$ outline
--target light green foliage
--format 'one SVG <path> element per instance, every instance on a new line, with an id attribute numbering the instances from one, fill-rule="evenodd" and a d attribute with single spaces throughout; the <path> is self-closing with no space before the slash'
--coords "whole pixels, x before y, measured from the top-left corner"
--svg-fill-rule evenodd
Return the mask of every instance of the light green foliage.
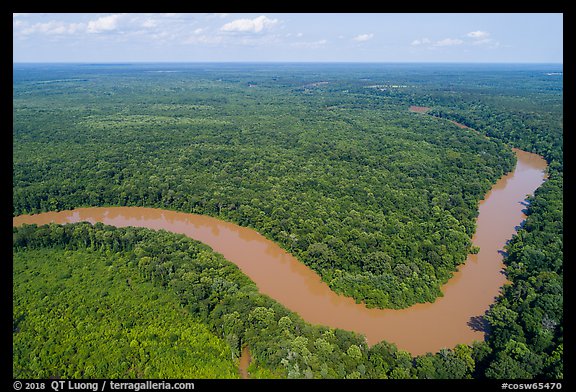
<path id="1" fill-rule="evenodd" d="M 103 344 L 99 345 L 98 358 L 88 364 L 94 367 L 72 371 L 64 365 L 54 370 L 50 362 L 39 361 L 27 375 L 65 374 L 80 378 L 87 370 L 106 377 L 123 377 L 122 369 L 134 369 L 127 377 L 165 377 L 177 374 L 180 359 L 187 361 L 188 371 L 203 377 L 236 377 L 235 366 L 242 346 L 249 345 L 252 359 L 249 369 L 251 377 L 342 378 L 359 374 L 366 378 L 372 377 L 372 367 L 363 360 L 368 348 L 363 338 L 351 332 L 310 325 L 268 297 L 258 293 L 255 285 L 234 265 L 201 244 L 182 235 L 139 228 L 116 228 L 98 223 L 93 226 L 85 222 L 66 225 L 26 225 L 14 229 L 13 241 L 16 257 L 15 282 L 28 283 L 32 276 L 39 281 L 34 284 L 42 287 L 27 294 L 20 291 L 24 284 L 15 286 L 15 310 L 13 315 L 16 355 L 14 359 L 14 369 L 25 369 L 35 348 L 24 343 L 30 339 L 28 321 L 26 307 L 19 302 L 42 299 L 37 311 L 46 312 L 44 305 L 81 311 L 80 315 L 68 316 L 78 324 L 63 342 L 55 329 L 47 329 L 41 336 L 57 354 L 50 354 L 60 364 L 68 364 L 74 352 L 59 352 L 70 342 L 76 342 L 80 348 L 87 338 L 93 340 L 109 338 L 111 329 L 120 349 L 109 356 L 124 366 L 119 369 L 109 367 L 104 359 L 112 348 Z M 99 310 L 115 307 L 118 326 L 101 318 L 81 318 L 87 311 L 81 305 L 94 297 L 98 301 L 91 306 Z M 74 285 L 73 290 L 65 290 L 71 297 L 46 297 L 46 293 L 58 293 L 69 284 L 75 283 L 77 278 L 81 284 Z M 142 325 L 157 325 L 156 314 L 165 323 L 152 331 L 139 332 Z M 180 324 L 163 311 L 165 306 L 163 301 L 168 302 Z M 222 362 L 223 370 L 211 368 L 212 361 Z M 163 342 L 162 351 L 154 350 L 157 341 Z M 161 370 L 155 366 L 155 361 L 166 362 Z M 179 326 L 185 321 L 191 325 L 188 329 Z M 42 268 L 40 275 L 31 266 Z M 174 350 L 178 358 L 171 358 Z"/>
<path id="2" fill-rule="evenodd" d="M 172 65 L 182 72 L 158 74 L 145 71 L 169 65 L 53 65 L 14 65 L 13 106 L 13 214 L 20 214 L 87 206 L 120 205 L 157 207 L 212 215 L 257 229 L 317 271 L 332 289 L 374 307 L 406 307 L 417 302 L 434 301 L 440 294 L 440 286 L 474 248 L 470 246 L 479 201 L 500 175 L 513 169 L 511 146 L 542 154 L 549 161 L 549 179 L 530 200 L 527 221 L 507 246 L 506 273 L 511 282 L 485 317 L 490 331 L 486 342 L 456 348 L 413 358 L 384 341 L 368 349 L 362 338 L 348 332 L 310 326 L 275 302 L 259 294 L 253 284 L 234 267 L 205 248 L 165 234 L 74 225 L 71 231 L 55 225 L 47 229 L 21 228 L 15 235 L 15 248 L 25 257 L 24 246 L 36 247 L 49 258 L 74 258 L 73 253 L 62 257 L 61 248 L 104 253 L 113 273 L 122 259 L 132 280 L 172 292 L 188 312 L 210 329 L 216 347 L 224 343 L 231 362 L 236 360 L 243 345 L 248 344 L 254 357 L 249 369 L 252 377 L 379 378 L 563 378 L 563 78 L 547 76 L 549 65 L 491 65 L 470 69 L 465 65 L 442 65 L 443 69 L 426 65 L 232 65 Z M 75 355 L 85 358 L 93 351 L 75 352 L 57 343 L 46 345 L 60 354 L 29 356 L 37 341 L 19 342 L 13 365 L 37 375 L 59 366 L 57 358 Z M 131 360 L 147 363 L 146 337 L 132 330 L 119 350 L 132 354 Z M 60 317 L 68 317 L 51 296 L 32 291 L 23 293 L 18 301 L 46 301 Z M 69 290 L 65 282 L 78 276 L 76 270 L 54 270 L 59 275 L 43 291 Z M 80 362 L 72 377 L 99 375 L 106 361 L 101 358 L 90 363 Z M 32 321 L 21 308 L 13 314 L 14 337 L 31 332 L 21 329 Z M 429 106 L 431 116 L 407 112 L 410 105 Z M 157 371 L 149 366 L 126 375 L 132 377 Z M 476 129 L 464 129 L 434 116 L 454 120 Z M 120 362 L 113 374 L 131 369 L 127 361 Z M 369 87 L 393 83 L 407 88 L 391 89 Z M 184 333 L 166 337 L 177 347 Z M 116 287 L 99 301 L 105 303 L 120 288 Z M 215 353 L 196 352 L 197 357 L 215 358 Z M 193 371 L 211 371 L 210 363 Z M 36 333 L 48 340 L 42 327 Z M 127 317 L 137 325 L 143 320 Z M 53 365 L 40 361 L 50 357 Z"/>
<path id="3" fill-rule="evenodd" d="M 68 251 L 47 249 L 14 252 L 14 292 L 13 375 L 19 378 L 237 378 L 237 367 L 231 359 L 229 346 L 214 335 L 202 324 L 180 307 L 176 296 L 144 281 L 126 267 L 124 257 L 116 254 L 106 255 L 83 250 Z"/>

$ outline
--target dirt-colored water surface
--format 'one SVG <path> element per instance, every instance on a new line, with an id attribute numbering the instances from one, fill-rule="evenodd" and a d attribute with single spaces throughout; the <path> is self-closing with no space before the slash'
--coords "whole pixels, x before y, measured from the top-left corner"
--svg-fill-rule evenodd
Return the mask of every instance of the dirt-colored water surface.
<path id="1" fill-rule="evenodd" d="M 250 378 L 249 371 L 248 373 L 248 368 L 251 362 L 251 357 L 250 352 L 248 346 L 244 346 L 241 352 L 241 355 L 239 359 L 239 370 L 240 376 L 242 379 L 246 379 Z"/>
<path id="2" fill-rule="evenodd" d="M 420 113 L 424 113 L 428 112 L 431 108 L 430 107 L 418 106 L 410 106 L 409 109 L 412 112 Z"/>
<path id="3" fill-rule="evenodd" d="M 484 314 L 506 280 L 502 272 L 503 265 L 501 251 L 525 217 L 523 200 L 544 181 L 546 162 L 537 155 L 515 149 L 518 159 L 515 170 L 498 181 L 480 204 L 476 233 L 472 241 L 481 248 L 477 255 L 470 255 L 466 263 L 442 289 L 444 296 L 437 299 L 434 303 L 420 304 L 401 310 L 368 309 L 349 298 L 334 294 L 317 274 L 278 246 L 253 230 L 206 216 L 143 207 L 99 207 L 15 217 L 12 225 L 27 223 L 45 224 L 50 222 L 67 223 L 83 221 L 100 222 L 118 227 L 135 226 L 181 233 L 205 243 L 234 263 L 255 282 L 261 292 L 270 296 L 311 323 L 360 332 L 366 336 L 369 345 L 384 340 L 396 343 L 399 349 L 408 351 L 414 355 L 437 351 L 442 348 L 483 339 L 482 322 L 477 317 Z"/>

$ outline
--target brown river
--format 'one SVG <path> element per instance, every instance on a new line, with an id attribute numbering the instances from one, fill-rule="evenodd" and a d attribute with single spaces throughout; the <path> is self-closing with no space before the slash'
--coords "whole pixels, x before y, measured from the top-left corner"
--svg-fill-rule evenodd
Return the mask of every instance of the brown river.
<path id="1" fill-rule="evenodd" d="M 370 309 L 330 290 L 317 274 L 274 243 L 253 230 L 207 216 L 142 207 L 99 207 L 15 217 L 12 224 L 16 226 L 25 223 L 69 223 L 82 221 L 99 222 L 120 227 L 135 226 L 181 233 L 207 244 L 237 266 L 255 282 L 261 293 L 268 295 L 299 315 L 308 322 L 363 333 L 371 345 L 383 340 L 395 343 L 399 349 L 418 355 L 463 343 L 468 344 L 485 337 L 476 318 L 484 314 L 506 280 L 503 270 L 501 251 L 525 217 L 522 211 L 525 207 L 522 203 L 544 181 L 546 162 L 540 156 L 515 149 L 518 159 L 515 170 L 498 181 L 480 204 L 477 231 L 473 238 L 473 243 L 481 248 L 477 255 L 469 255 L 467 261 L 442 288 L 443 295 L 433 303 L 419 304 L 400 310 Z"/>

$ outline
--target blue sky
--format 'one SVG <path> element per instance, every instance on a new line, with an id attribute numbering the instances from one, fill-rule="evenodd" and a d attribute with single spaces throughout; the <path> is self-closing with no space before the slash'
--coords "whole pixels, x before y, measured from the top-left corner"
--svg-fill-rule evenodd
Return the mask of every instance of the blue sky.
<path id="1" fill-rule="evenodd" d="M 104 14 L 86 13 L 50 14 L 13 13 L 13 62 L 193 62 L 214 61 L 411 62 L 496 62 L 563 63 L 563 15 L 559 13 L 447 13 L 407 13 L 336 13 L 170 14 Z"/>

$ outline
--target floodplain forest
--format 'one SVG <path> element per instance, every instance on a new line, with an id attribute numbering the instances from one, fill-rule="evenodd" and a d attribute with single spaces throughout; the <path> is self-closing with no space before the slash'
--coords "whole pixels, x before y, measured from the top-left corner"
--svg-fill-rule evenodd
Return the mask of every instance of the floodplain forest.
<path id="1" fill-rule="evenodd" d="M 309 324 L 264 294 L 238 268 L 205 245 L 175 233 L 85 223 L 16 226 L 13 230 L 13 371 L 14 378 L 237 378 L 239 353 L 248 345 L 252 359 L 249 369 L 251 378 L 432 378 L 563 379 L 563 90 L 558 65 L 342 64 L 229 64 L 13 64 L 13 216 L 93 206 L 144 206 L 209 215 L 252 228 L 272 240 L 317 272 L 332 290 L 372 307 L 400 309 L 439 298 L 442 287 L 475 248 L 472 244 L 479 203 L 495 182 L 515 167 L 514 147 L 542 155 L 548 163 L 547 181 L 527 200 L 527 219 L 506 246 L 505 271 L 509 282 L 484 317 L 487 327 L 486 340 L 413 357 L 386 340 L 369 347 L 361 334 Z M 410 112 L 410 105 L 430 108 L 425 114 Z"/>

